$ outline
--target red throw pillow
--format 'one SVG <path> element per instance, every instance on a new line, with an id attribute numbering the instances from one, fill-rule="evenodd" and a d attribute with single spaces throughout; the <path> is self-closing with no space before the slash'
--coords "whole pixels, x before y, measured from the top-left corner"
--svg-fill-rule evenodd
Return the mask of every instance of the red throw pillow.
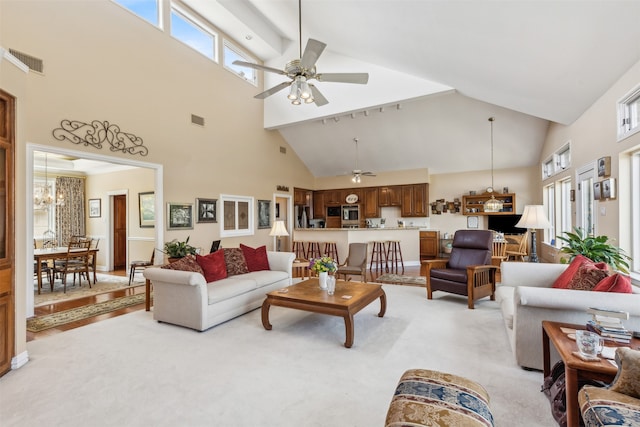
<path id="1" fill-rule="evenodd" d="M 577 272 L 569 283 L 567 289 L 582 290 L 592 291 L 597 284 L 608 276 L 608 272 L 598 267 L 598 265 L 590 262 L 585 262 L 579 267 Z"/>
<path id="2" fill-rule="evenodd" d="M 255 249 L 242 244 L 240 244 L 240 248 L 242 249 L 247 265 L 249 271 L 251 272 L 255 271 L 270 270 L 270 268 L 267 255 L 266 246 L 262 246 Z"/>
<path id="3" fill-rule="evenodd" d="M 223 251 L 218 251 L 204 256 L 196 255 L 196 260 L 203 270 L 205 279 L 208 283 L 223 279 L 227 277 L 227 271 Z"/>
<path id="4" fill-rule="evenodd" d="M 632 293 L 632 286 L 631 282 L 630 277 L 626 276 L 617 273 L 607 277 L 599 282 L 592 290 L 599 292 L 607 292 L 628 293 Z"/>
<path id="5" fill-rule="evenodd" d="M 588 258 L 582 255 L 577 255 L 572 261 L 565 271 L 556 279 L 552 287 L 555 288 L 567 289 L 571 281 L 578 272 L 578 270 L 583 264 L 587 263 L 598 268 L 599 269 L 607 271 L 608 267 L 606 263 L 594 263 Z"/>

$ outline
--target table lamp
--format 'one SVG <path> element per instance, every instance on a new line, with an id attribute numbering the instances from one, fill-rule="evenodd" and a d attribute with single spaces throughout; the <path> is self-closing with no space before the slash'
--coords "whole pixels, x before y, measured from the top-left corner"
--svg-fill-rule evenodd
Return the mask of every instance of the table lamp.
<path id="1" fill-rule="evenodd" d="M 284 221 L 280 220 L 276 220 L 278 221 L 275 221 L 269 234 L 271 236 L 275 236 L 277 240 L 277 251 L 280 251 L 280 245 L 281 247 L 280 240 L 281 236 L 289 236 L 289 234 L 286 229 L 284 222 Z"/>
<path id="2" fill-rule="evenodd" d="M 520 228 L 526 228 L 531 232 L 532 244 L 531 254 L 528 261 L 536 263 L 539 262 L 538 260 L 536 248 L 536 229 L 547 229 L 552 227 L 552 226 L 547 218 L 544 210 L 544 206 L 540 205 L 526 205 L 522 216 L 519 222 L 514 226 Z"/>

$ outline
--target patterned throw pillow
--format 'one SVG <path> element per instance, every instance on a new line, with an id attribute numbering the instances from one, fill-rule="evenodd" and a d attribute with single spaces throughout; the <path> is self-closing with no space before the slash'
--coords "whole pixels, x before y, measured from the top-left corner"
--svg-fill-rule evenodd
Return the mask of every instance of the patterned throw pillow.
<path id="1" fill-rule="evenodd" d="M 245 258 L 243 253 L 240 248 L 223 248 L 224 258 L 226 266 L 227 275 L 230 276 L 241 274 L 245 274 L 249 272 Z"/>
<path id="2" fill-rule="evenodd" d="M 625 347 L 621 347 L 616 350 L 616 361 L 619 367 L 617 375 L 612 384 L 610 390 L 636 398 L 640 398 L 640 351 L 634 350 Z"/>
<path id="3" fill-rule="evenodd" d="M 191 255 L 187 255 L 177 261 L 161 266 L 161 268 L 166 269 L 178 270 L 183 271 L 197 272 L 204 275 L 204 272 L 200 266 L 197 262 L 195 256 Z"/>
<path id="4" fill-rule="evenodd" d="M 270 270 L 270 268 L 267 255 L 266 246 L 262 246 L 255 249 L 245 245 L 240 244 L 240 248 L 242 249 L 247 265 L 249 271 L 251 272 L 255 271 Z"/>
<path id="5" fill-rule="evenodd" d="M 630 277 L 626 276 L 617 273 L 607 277 L 598 283 L 592 290 L 599 292 L 607 292 L 628 293 L 632 293 L 632 286 Z"/>
<path id="6" fill-rule="evenodd" d="M 569 283 L 567 287 L 569 289 L 591 291 L 602 280 L 608 276 L 608 272 L 591 263 L 586 263 L 581 265 L 578 270 Z"/>
<path id="7" fill-rule="evenodd" d="M 224 253 L 221 251 L 217 251 L 205 256 L 196 255 L 196 260 L 204 272 L 205 280 L 209 283 L 226 278 L 227 274 L 226 266 L 224 258 Z"/>

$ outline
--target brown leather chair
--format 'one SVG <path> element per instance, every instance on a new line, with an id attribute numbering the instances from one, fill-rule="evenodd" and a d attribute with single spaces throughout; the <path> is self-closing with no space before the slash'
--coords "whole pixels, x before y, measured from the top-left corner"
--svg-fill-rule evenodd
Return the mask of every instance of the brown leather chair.
<path id="1" fill-rule="evenodd" d="M 451 254 L 449 260 L 432 260 L 422 261 L 426 269 L 427 295 L 428 299 L 432 299 L 433 291 L 442 291 L 467 296 L 469 309 L 473 309 L 475 300 L 488 296 L 495 301 L 495 276 L 496 266 L 491 265 L 492 245 L 493 236 L 490 230 L 460 230 L 455 233 L 453 241 Z"/>

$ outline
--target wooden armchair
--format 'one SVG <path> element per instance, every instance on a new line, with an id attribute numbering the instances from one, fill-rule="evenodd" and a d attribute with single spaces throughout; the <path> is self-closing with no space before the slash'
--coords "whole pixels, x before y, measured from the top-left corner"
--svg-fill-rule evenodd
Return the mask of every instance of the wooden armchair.
<path id="1" fill-rule="evenodd" d="M 426 276 L 427 292 L 427 298 L 432 299 L 434 291 L 442 291 L 467 296 L 469 309 L 473 309 L 475 300 L 489 296 L 491 300 L 495 300 L 495 275 L 497 267 L 491 265 L 492 243 L 492 232 L 485 230 L 460 230 L 455 233 L 450 259 L 427 260 L 422 262 L 422 273 Z"/>

